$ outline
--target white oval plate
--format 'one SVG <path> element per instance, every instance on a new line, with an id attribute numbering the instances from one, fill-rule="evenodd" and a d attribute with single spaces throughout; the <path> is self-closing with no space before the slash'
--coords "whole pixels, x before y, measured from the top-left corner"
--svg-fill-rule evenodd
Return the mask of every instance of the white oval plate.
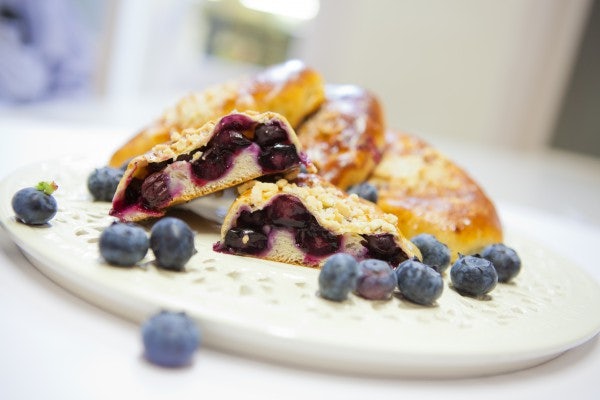
<path id="1" fill-rule="evenodd" d="M 152 262 L 151 251 L 139 267 L 121 268 L 106 265 L 99 256 L 97 245 L 100 232 L 114 220 L 107 215 L 110 204 L 92 201 L 86 189 L 86 179 L 94 166 L 79 158 L 31 165 L 16 172 L 0 184 L 0 222 L 39 270 L 65 288 L 100 307 L 137 322 L 162 309 L 184 310 L 198 322 L 203 332 L 205 345 L 250 356 L 311 368 L 383 376 L 472 376 L 505 372 L 536 365 L 588 340 L 600 330 L 600 291 L 596 282 L 579 268 L 507 227 L 507 244 L 518 251 L 523 261 L 523 270 L 513 283 L 500 285 L 484 300 L 460 296 L 448 284 L 449 278 L 446 272 L 444 293 L 433 308 L 418 306 L 398 297 L 385 301 L 368 301 L 353 295 L 343 303 L 329 302 L 317 296 L 318 270 L 213 252 L 212 246 L 218 239 L 218 227 L 192 214 L 180 213 L 197 233 L 195 245 L 198 251 L 186 266 L 186 273 L 158 270 Z M 18 189 L 51 179 L 60 186 L 55 195 L 59 205 L 58 215 L 46 226 L 30 227 L 16 221 L 11 206 L 11 198 Z"/>

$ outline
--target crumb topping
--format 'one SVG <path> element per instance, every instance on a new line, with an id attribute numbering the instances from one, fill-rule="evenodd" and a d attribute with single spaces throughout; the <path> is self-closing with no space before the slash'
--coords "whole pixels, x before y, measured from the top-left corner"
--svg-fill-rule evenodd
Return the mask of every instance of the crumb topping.
<path id="1" fill-rule="evenodd" d="M 334 232 L 351 232 L 361 234 L 368 234 L 391 233 L 398 236 L 396 216 L 382 212 L 373 204 L 359 198 L 356 194 L 348 195 L 334 186 L 325 183 L 317 184 L 313 181 L 306 185 L 292 183 L 282 179 L 275 183 L 255 182 L 249 194 L 251 203 L 254 207 L 261 208 L 277 194 L 287 194 L 297 197 L 318 220 L 323 226 Z"/>

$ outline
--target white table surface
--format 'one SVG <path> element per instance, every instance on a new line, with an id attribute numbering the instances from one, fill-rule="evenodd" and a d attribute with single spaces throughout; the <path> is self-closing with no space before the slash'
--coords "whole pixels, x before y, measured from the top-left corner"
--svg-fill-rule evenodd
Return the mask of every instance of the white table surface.
<path id="1" fill-rule="evenodd" d="M 600 399 L 600 388 L 597 381 L 600 371 L 600 345 L 597 337 L 543 365 L 503 375 L 464 379 L 392 379 L 343 375 L 302 369 L 245 358 L 202 347 L 190 367 L 176 370 L 156 368 L 141 357 L 141 343 L 138 326 L 108 313 L 74 296 L 47 278 L 31 265 L 4 231 L 0 230 L 0 399 L 157 399 L 161 398 L 182 399 L 212 398 L 277 399 L 343 399 L 388 398 L 451 399 L 564 398 L 575 395 L 579 399 Z M 600 282 L 600 265 L 596 256 L 600 238 L 600 160 L 554 151 L 526 153 L 451 142 L 447 139 L 427 138 L 472 173 L 498 204 L 502 219 L 539 242 L 572 259 Z M 84 103 L 49 105 L 0 110 L 0 180 L 18 167 L 37 161 L 84 153 L 102 165 L 114 149 L 138 127 L 159 109 L 155 106 L 139 109 Z"/>

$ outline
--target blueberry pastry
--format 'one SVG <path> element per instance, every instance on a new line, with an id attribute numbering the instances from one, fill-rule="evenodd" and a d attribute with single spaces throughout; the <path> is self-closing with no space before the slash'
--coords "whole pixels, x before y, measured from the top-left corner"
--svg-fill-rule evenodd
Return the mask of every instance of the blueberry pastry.
<path id="1" fill-rule="evenodd" d="M 199 92 L 187 95 L 171 108 L 167 109 L 157 120 L 140 131 L 113 154 L 109 162 L 112 167 L 121 167 L 134 157 L 145 153 L 158 144 L 168 142 L 173 134 L 189 128 L 199 128 L 209 121 L 217 119 L 235 110 L 242 111 L 251 110 L 259 112 L 271 111 L 283 115 L 294 128 L 308 115 L 316 110 L 324 99 L 324 86 L 322 78 L 319 73 L 296 60 L 287 62 L 269 67 L 255 75 L 213 86 Z"/>
<path id="2" fill-rule="evenodd" d="M 396 217 L 382 212 L 377 206 L 354 195 L 348 195 L 319 176 L 312 174 L 301 174 L 292 182 L 282 179 L 274 183 L 266 182 L 257 182 L 238 197 L 230 209 L 222 226 L 220 241 L 213 248 L 221 252 L 255 257 L 287 263 L 318 267 L 322 266 L 328 256 L 338 253 L 348 253 L 359 259 L 374 258 L 384 260 L 394 267 L 407 259 L 421 254 L 398 230 Z"/>
<path id="3" fill-rule="evenodd" d="M 328 181 L 341 188 L 346 189 L 367 179 L 375 167 L 381 159 L 386 146 L 385 137 L 385 123 L 383 113 L 378 100 L 374 95 L 366 90 L 354 85 L 326 85 L 325 90 L 326 99 L 317 112 L 309 117 L 297 130 L 298 137 L 309 157 L 318 169 L 320 175 Z"/>
<path id="4" fill-rule="evenodd" d="M 278 114 L 270 112 L 260 114 L 248 112 L 242 113 L 234 112 L 216 121 L 205 124 L 202 128 L 185 130 L 170 143 L 157 145 L 150 152 L 132 159 L 120 182 L 114 197 L 110 214 L 124 221 L 135 221 L 162 216 L 169 207 L 186 202 L 207 194 L 223 190 L 264 175 L 280 173 L 289 176 L 297 174 L 302 164 L 312 168 L 302 152 L 294 131 L 285 118 Z"/>
<path id="5" fill-rule="evenodd" d="M 502 228 L 494 205 L 481 188 L 466 172 L 433 147 L 419 138 L 399 132 L 390 132 L 388 139 L 389 146 L 387 151 L 368 182 L 376 187 L 378 196 L 377 204 L 383 211 L 397 215 L 399 228 L 409 238 L 421 233 L 430 233 L 450 248 L 454 259 L 458 253 L 471 254 L 478 251 L 488 244 L 502 242 Z"/>

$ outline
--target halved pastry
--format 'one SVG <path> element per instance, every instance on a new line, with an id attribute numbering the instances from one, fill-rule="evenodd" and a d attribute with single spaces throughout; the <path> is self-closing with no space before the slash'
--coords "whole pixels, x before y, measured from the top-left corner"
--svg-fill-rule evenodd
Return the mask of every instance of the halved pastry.
<path id="1" fill-rule="evenodd" d="M 116 191 L 110 214 L 124 221 L 133 221 L 162 216 L 167 208 L 213 192 L 225 189 L 267 174 L 282 173 L 297 174 L 302 164 L 312 167 L 302 152 L 294 131 L 283 116 L 270 112 L 260 114 L 248 112 L 242 113 L 234 112 L 215 122 L 209 122 L 199 129 L 186 130 L 172 142 L 155 146 L 150 152 L 135 158 L 130 162 Z"/>
<path id="2" fill-rule="evenodd" d="M 258 182 L 239 196 L 230 209 L 222 226 L 221 239 L 213 248 L 217 251 L 233 254 L 252 256 L 277 261 L 314 267 L 320 267 L 328 256 L 340 252 L 350 253 L 358 259 L 373 258 L 382 259 L 394 267 L 409 257 L 420 256 L 419 250 L 398 231 L 396 216 L 384 213 L 373 204 L 353 195 L 348 195 L 319 176 L 311 174 L 301 174 L 293 183 L 281 178 L 276 183 Z"/>
<path id="3" fill-rule="evenodd" d="M 136 156 L 143 154 L 157 144 L 168 142 L 172 134 L 190 128 L 199 128 L 207 122 L 221 117 L 235 110 L 242 111 L 251 110 L 259 112 L 272 111 L 283 115 L 294 128 L 308 115 L 316 110 L 324 99 L 324 86 L 322 78 L 319 73 L 297 60 L 292 60 L 268 68 L 255 75 L 213 86 L 203 91 L 190 94 L 183 98 L 173 107 L 165 111 L 161 117 L 139 132 L 113 154 L 109 162 L 109 166 L 120 167 Z"/>
<path id="4" fill-rule="evenodd" d="M 317 112 L 309 117 L 297 130 L 298 137 L 303 147 L 321 175 L 328 181 L 341 188 L 346 189 L 353 185 L 365 181 L 381 159 L 386 146 L 385 135 L 385 123 L 383 113 L 377 98 L 365 89 L 352 85 L 326 85 L 325 91 L 326 99 Z"/>
<path id="5" fill-rule="evenodd" d="M 383 211 L 397 215 L 399 228 L 409 238 L 421 233 L 429 233 L 435 236 L 449 247 L 455 258 L 459 254 L 473 254 L 489 244 L 501 242 L 503 237 L 501 224 L 494 205 L 481 188 L 466 172 L 437 150 L 419 138 L 399 132 L 389 132 L 389 146 L 387 152 L 369 180 L 378 190 L 378 205 Z"/>

